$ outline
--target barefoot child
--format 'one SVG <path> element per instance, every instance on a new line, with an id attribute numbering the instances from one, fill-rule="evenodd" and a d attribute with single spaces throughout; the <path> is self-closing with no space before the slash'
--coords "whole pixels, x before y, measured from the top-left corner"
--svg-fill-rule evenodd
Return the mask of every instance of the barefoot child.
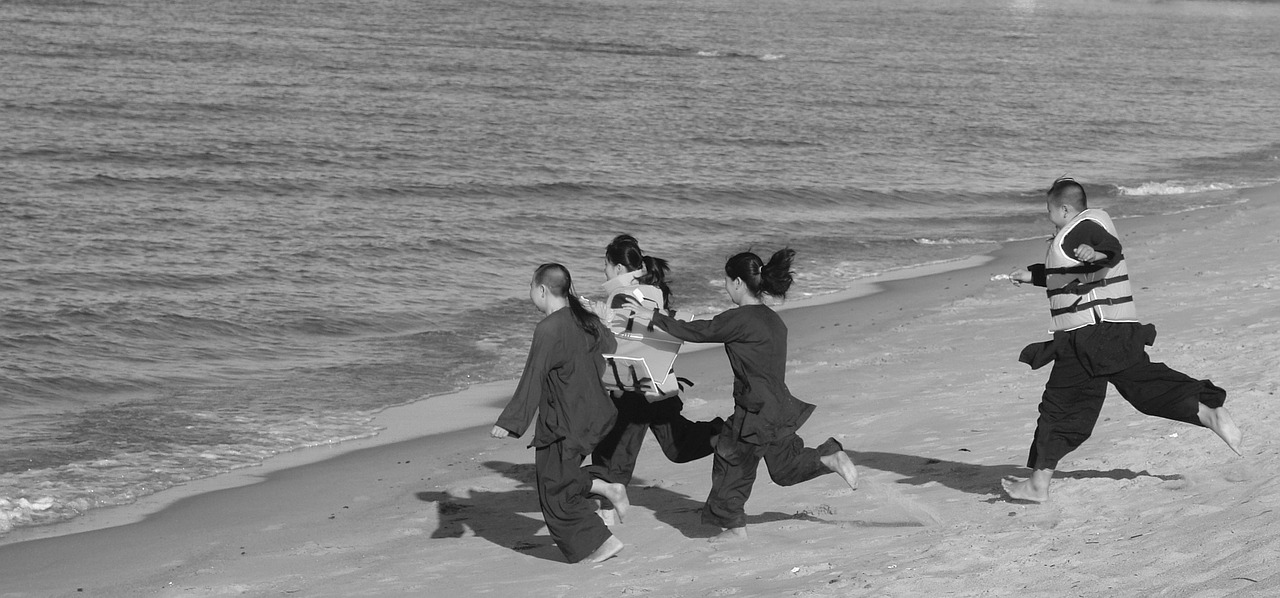
<path id="1" fill-rule="evenodd" d="M 594 493 L 610 498 L 621 517 L 629 505 L 624 486 L 592 479 L 580 465 L 613 424 L 616 412 L 601 382 L 604 363 L 602 353 L 612 351 L 617 344 L 611 332 L 574 297 L 569 271 L 561 264 L 544 264 L 537 269 L 530 286 L 530 299 L 546 317 L 537 325 L 525 369 L 513 397 L 490 432 L 495 439 L 523 435 L 537 411 L 538 417 L 530 446 L 535 448 L 536 483 L 540 506 L 550 534 L 569 563 L 602 561 L 616 555 L 623 547 L 596 513 L 596 502 L 588 497 Z"/>
<path id="2" fill-rule="evenodd" d="M 702 512 L 702 521 L 724 529 L 713 541 L 743 539 L 747 537 L 745 504 L 751 493 L 760 460 L 764 460 L 772 480 L 780 486 L 791 486 L 835 471 L 855 490 L 858 475 L 854 464 L 833 437 L 816 448 L 806 448 L 796 432 L 816 407 L 792 396 L 784 381 L 788 330 L 779 316 L 763 302 L 765 295 L 783 300 L 792 283 L 791 263 L 795 252 L 787 248 L 774 253 L 767 265 L 754 253 L 741 253 L 729 259 L 725 266 L 725 289 L 736 306 L 708 320 L 679 321 L 653 309 L 653 323 L 684 341 L 723 343 L 734 375 L 734 410 L 717 439 L 714 454 L 712 488 Z"/>
<path id="3" fill-rule="evenodd" d="M 667 396 L 654 400 L 635 390 L 613 390 L 611 395 L 619 415 L 614 426 L 592 453 L 589 472 L 608 483 L 629 484 L 647 431 L 651 431 L 668 459 L 675 463 L 685 463 L 706 457 L 712 453 L 711 439 L 724 423 L 718 419 L 707 422 L 692 422 L 681 414 L 683 404 L 676 390 Z M 662 310 L 669 309 L 671 292 L 666 282 L 667 261 L 643 254 L 636 238 L 626 234 L 615 237 L 605 249 L 606 299 L 596 304 L 596 311 L 615 333 L 621 332 L 626 323 L 626 317 L 614 317 L 626 303 L 624 299 L 638 292 Z M 609 522 L 610 512 L 605 510 L 605 521 Z"/>
<path id="4" fill-rule="evenodd" d="M 1090 436 L 1103 405 L 1108 383 L 1114 385 L 1122 397 L 1143 413 L 1213 429 L 1238 455 L 1242 434 L 1224 407 L 1226 392 L 1207 380 L 1196 380 L 1161 363 L 1152 363 L 1144 348 L 1155 340 L 1154 326 L 1138 324 L 1127 267 L 1113 222 L 1104 211 L 1088 208 L 1084 188 L 1071 178 L 1056 179 L 1048 193 L 1047 210 L 1057 232 L 1049 247 L 1045 262 L 1012 272 L 1009 279 L 1016 284 L 1031 283 L 1048 289 L 1053 340 L 1025 348 L 1020 359 L 1037 369 L 1050 361 L 1054 362 L 1039 408 L 1039 417 L 1027 464 L 1033 471 L 1027 480 L 1004 479 L 1003 486 L 1010 498 L 1043 503 L 1048 498 L 1051 479 L 1060 459 L 1078 447 Z"/>

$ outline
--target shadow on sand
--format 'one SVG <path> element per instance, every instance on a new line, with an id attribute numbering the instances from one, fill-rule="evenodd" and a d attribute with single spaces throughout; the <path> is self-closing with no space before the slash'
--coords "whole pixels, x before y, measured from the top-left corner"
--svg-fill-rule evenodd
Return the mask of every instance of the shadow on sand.
<path id="1" fill-rule="evenodd" d="M 437 504 L 439 526 L 430 536 L 435 539 L 462 538 L 470 533 L 503 547 L 549 561 L 565 562 L 563 557 L 549 537 L 535 535 L 545 526 L 537 507 L 534 464 L 517 464 L 491 460 L 483 464 L 490 469 L 520 483 L 515 491 L 472 491 L 468 497 L 457 497 L 445 492 L 422 491 L 415 494 L 418 500 Z M 859 467 L 894 473 L 903 476 L 894 483 L 919 486 L 936 483 L 961 492 L 989 497 L 986 502 L 1010 502 L 1001 489 L 1000 481 L 1006 477 L 1028 475 L 1027 468 L 1014 465 L 978 465 L 921 456 L 869 451 L 848 451 Z M 656 486 L 648 486 L 638 478 L 627 488 L 631 504 L 650 510 L 656 519 L 670 526 L 688 539 L 705 539 L 718 535 L 720 528 L 701 523 L 703 500 Z M 917 522 L 880 522 L 823 518 L 826 513 L 801 510 L 790 514 L 774 511 L 748 516 L 748 525 L 790 521 L 801 521 L 848 527 L 911 527 L 923 525 Z M 1130 480 L 1146 476 L 1168 481 L 1183 479 L 1181 475 L 1159 475 L 1122 469 L 1090 470 L 1060 471 L 1055 476 L 1061 479 L 1097 479 Z"/>
<path id="2" fill-rule="evenodd" d="M 497 491 L 472 491 L 466 498 L 439 491 L 422 491 L 414 494 L 417 499 L 424 502 L 436 503 L 439 525 L 431 535 L 432 539 L 461 538 L 471 534 L 507 548 L 546 560 L 564 562 L 562 555 L 547 535 L 535 535 L 545 526 L 539 511 L 534 464 L 517 464 L 499 461 L 488 461 L 484 466 L 520 484 L 515 490 Z M 643 480 L 638 479 L 627 489 L 631 504 L 651 510 L 656 518 L 691 538 L 708 538 L 719 533 L 720 529 L 700 523 L 701 501 L 670 490 L 654 486 L 644 486 Z"/>
<path id="3" fill-rule="evenodd" d="M 995 495 L 987 502 L 1010 502 L 1014 500 L 1004 495 L 1000 482 L 1007 477 L 1027 477 L 1031 471 L 1027 468 L 1010 464 L 998 465 L 979 465 L 919 456 L 880 452 L 863 452 L 849 451 L 858 466 L 894 473 L 904 476 L 895 483 L 919 486 L 933 482 L 964 493 L 988 496 Z M 1146 471 L 1136 472 L 1125 469 L 1113 469 L 1108 471 L 1092 470 L 1060 470 L 1053 476 L 1057 479 L 1097 479 L 1130 480 L 1142 477 L 1151 477 L 1166 481 L 1183 479 L 1181 475 L 1156 475 Z"/>
<path id="4" fill-rule="evenodd" d="M 460 538 L 473 535 L 503 547 L 549 561 L 565 562 L 564 558 L 548 535 L 535 535 L 545 526 L 538 509 L 538 500 L 534 485 L 534 466 L 530 464 L 514 464 L 490 461 L 486 466 L 522 483 L 515 491 L 485 491 L 472 489 L 467 497 L 459 497 L 447 492 L 423 491 L 415 493 L 417 500 L 436 504 L 439 525 L 431 535 L 433 539 Z M 526 514 L 532 510 L 534 515 Z"/>

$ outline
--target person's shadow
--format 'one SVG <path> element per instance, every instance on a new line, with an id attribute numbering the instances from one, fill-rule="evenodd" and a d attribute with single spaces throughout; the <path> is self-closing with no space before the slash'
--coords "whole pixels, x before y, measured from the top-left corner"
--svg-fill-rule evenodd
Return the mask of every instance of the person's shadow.
<path id="1" fill-rule="evenodd" d="M 633 507 L 638 505 L 652 511 L 654 518 L 670 526 L 687 538 L 697 538 L 706 539 L 716 535 L 720 532 L 719 528 L 701 522 L 701 511 L 705 501 L 658 486 L 648 485 L 642 478 L 634 478 L 627 488 L 629 499 Z M 707 460 L 709 477 L 709 462 Z"/>
<path id="2" fill-rule="evenodd" d="M 1005 495 L 1000 483 L 1005 477 L 1025 477 L 1030 474 L 1027 468 L 1011 464 L 995 465 L 979 465 L 913 455 L 867 451 L 849 451 L 858 466 L 895 473 L 904 476 L 895 483 L 920 486 L 930 482 L 935 482 L 956 490 L 971 494 L 991 496 L 986 502 L 1020 502 Z M 1140 477 L 1151 477 L 1166 481 L 1181 480 L 1183 476 L 1177 474 L 1169 475 L 1157 475 L 1145 471 L 1136 472 L 1125 469 L 1114 469 L 1107 471 L 1091 470 L 1057 471 L 1054 477 L 1060 479 L 1097 479 L 1130 480 Z"/>
<path id="3" fill-rule="evenodd" d="M 439 526 L 431 535 L 432 539 L 461 538 L 470 533 L 501 546 L 542 559 L 564 562 L 562 555 L 549 536 L 535 536 L 546 525 L 540 514 L 535 480 L 536 472 L 533 464 L 517 464 L 499 461 L 490 461 L 483 464 L 488 468 L 520 483 L 515 490 L 490 492 L 473 490 L 468 497 L 462 498 L 440 491 L 422 491 L 415 493 L 416 499 L 436 504 Z M 643 481 L 637 480 L 627 488 L 632 506 L 639 505 L 654 511 L 655 518 L 668 524 L 689 538 L 708 538 L 718 533 L 720 529 L 700 523 L 702 502 L 664 488 L 643 485 Z"/>
<path id="4" fill-rule="evenodd" d="M 628 488 L 628 495 L 632 505 L 641 505 L 651 510 L 655 518 L 675 529 L 688 539 L 708 539 L 717 535 L 723 530 L 719 527 L 701 522 L 701 514 L 705 499 L 697 499 L 661 488 L 652 486 L 645 486 L 643 480 L 636 478 Z M 923 525 L 916 521 L 874 521 L 833 516 L 838 512 L 829 505 L 800 505 L 795 512 L 768 511 L 757 514 L 748 514 L 746 518 L 747 526 L 781 522 L 805 522 L 842 527 L 917 527 Z M 757 480 L 767 479 L 767 474 L 762 472 Z"/>
<path id="5" fill-rule="evenodd" d="M 456 497 L 445 492 L 420 491 L 415 494 L 418 500 L 436 504 L 440 526 L 430 535 L 432 539 L 461 538 L 470 533 L 503 547 L 546 560 L 564 562 L 563 556 L 548 536 L 535 536 L 545 525 L 538 511 L 534 465 L 489 461 L 484 464 L 492 470 L 520 483 L 516 490 L 490 492 L 473 490 L 467 498 Z M 928 457 L 875 451 L 848 451 L 858 467 L 896 473 L 903 476 L 893 483 L 919 486 L 934 482 L 961 492 L 989 497 L 986 502 L 1017 502 L 1003 494 L 1000 481 L 1009 476 L 1026 476 L 1026 469 L 1015 465 L 979 465 Z M 631 506 L 641 506 L 653 512 L 655 518 L 691 539 L 705 539 L 719 534 L 720 528 L 700 522 L 703 500 L 657 486 L 648 486 L 638 478 L 627 487 Z M 813 508 L 790 513 L 772 511 L 746 517 L 748 525 L 787 521 L 802 521 L 847 527 L 916 527 L 924 525 L 917 521 L 881 522 L 828 518 L 829 513 Z M 1181 475 L 1159 475 L 1122 469 L 1090 470 L 1058 471 L 1056 478 L 1129 480 L 1146 476 L 1168 481 L 1183 479 Z"/>
<path id="6" fill-rule="evenodd" d="M 472 491 L 464 498 L 437 491 L 421 491 L 414 494 L 419 500 L 435 504 L 440 524 L 431 535 L 432 539 L 461 538 L 470 533 L 503 547 L 547 560 L 564 562 L 563 556 L 548 536 L 534 536 L 545 525 L 539 513 L 531 516 L 524 513 L 539 511 L 536 489 L 534 465 L 492 461 L 484 463 L 487 467 L 521 483 L 514 491 Z"/>

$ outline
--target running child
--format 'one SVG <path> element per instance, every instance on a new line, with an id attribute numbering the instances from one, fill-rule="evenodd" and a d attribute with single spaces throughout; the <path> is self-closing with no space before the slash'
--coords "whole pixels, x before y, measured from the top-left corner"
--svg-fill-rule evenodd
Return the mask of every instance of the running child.
<path id="1" fill-rule="evenodd" d="M 785 248 L 773 254 L 766 264 L 755 253 L 745 252 L 731 257 L 725 265 L 725 289 L 735 306 L 710 320 L 680 321 L 652 309 L 652 322 L 672 335 L 689 342 L 722 342 L 734 375 L 734 410 L 717 438 L 713 460 L 712 487 L 702 513 L 702 522 L 723 528 L 713 542 L 745 539 L 747 535 L 745 504 L 751 493 L 760 460 L 764 460 L 772 480 L 780 486 L 790 486 L 833 472 L 839 474 L 851 488 L 857 489 L 857 467 L 833 437 L 816 448 L 807 448 L 796 433 L 816 407 L 793 396 L 784 382 L 787 351 L 787 329 L 781 318 L 765 302 L 766 296 L 783 300 L 793 281 L 791 267 L 795 251 Z"/>
<path id="2" fill-rule="evenodd" d="M 630 483 L 647 430 L 652 432 L 666 457 L 673 463 L 685 463 L 706 457 L 712 453 L 711 438 L 719 433 L 723 419 L 695 423 L 682 415 L 683 403 L 675 389 L 669 396 L 651 399 L 644 392 L 633 390 L 613 390 L 611 395 L 619 414 L 614 426 L 592 453 L 589 471 L 594 476 L 607 482 L 626 485 Z M 669 266 L 667 260 L 645 255 L 634 237 L 625 234 L 616 236 L 605 250 L 605 301 L 595 303 L 596 312 L 617 333 L 623 330 L 629 310 L 616 309 L 627 306 L 626 299 L 638 292 L 664 312 L 670 308 L 671 291 L 666 281 Z M 606 509 L 603 514 L 607 523 L 612 515 Z"/>
<path id="3" fill-rule="evenodd" d="M 611 533 L 597 513 L 597 503 L 588 497 L 594 493 L 610 499 L 621 517 L 629 505 L 624 486 L 593 479 L 580 465 L 612 426 L 617 413 L 602 384 L 603 354 L 617 347 L 613 334 L 574 297 L 570 273 L 563 265 L 551 263 L 538 266 L 530 286 L 530 299 L 545 316 L 536 327 L 528 359 L 515 393 L 490 432 L 494 438 L 520 437 L 528 428 L 536 410 L 538 416 L 530 446 L 535 448 L 536 485 L 540 506 L 551 537 L 569 562 L 600 562 L 617 554 L 625 545 Z"/>
<path id="4" fill-rule="evenodd" d="M 1047 501 L 1054 472 L 1060 460 L 1090 437 L 1105 400 L 1108 383 L 1113 384 L 1120 395 L 1142 413 L 1211 429 L 1238 455 L 1243 435 L 1224 406 L 1226 392 L 1208 380 L 1197 380 L 1162 363 L 1151 362 L 1145 348 L 1155 340 L 1155 327 L 1138 321 L 1128 269 L 1114 223 L 1105 211 L 1088 207 L 1085 188 L 1070 177 L 1056 179 L 1047 193 L 1047 215 L 1057 229 L 1044 262 L 1013 271 L 1009 277 L 1014 284 L 1030 283 L 1047 289 L 1053 340 L 1030 345 L 1023 350 L 1020 360 L 1035 369 L 1054 362 L 1039 407 L 1039 415 L 1026 466 L 1033 470 L 1027 479 L 1005 479 L 1002 485 L 1010 498 L 1035 502 Z"/>

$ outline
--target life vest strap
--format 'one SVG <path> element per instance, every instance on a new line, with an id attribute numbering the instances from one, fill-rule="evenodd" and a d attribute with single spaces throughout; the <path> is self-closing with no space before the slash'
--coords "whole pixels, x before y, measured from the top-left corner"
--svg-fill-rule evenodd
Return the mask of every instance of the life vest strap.
<path id="1" fill-rule="evenodd" d="M 1044 268 L 1045 275 L 1060 274 L 1086 274 L 1095 272 L 1106 267 L 1101 265 L 1090 263 L 1083 263 L 1079 265 L 1051 268 Z M 1124 258 L 1123 253 L 1110 259 L 1112 264 L 1119 264 Z"/>
<path id="2" fill-rule="evenodd" d="M 1109 285 L 1127 281 L 1129 280 L 1129 276 L 1125 274 L 1123 275 L 1092 282 L 1073 281 L 1062 287 L 1057 289 L 1052 289 L 1045 291 L 1048 297 L 1064 294 L 1083 295 L 1087 294 L 1097 288 L 1105 287 Z"/>
<path id="3" fill-rule="evenodd" d="M 1083 265 L 1052 268 L 1045 267 L 1044 272 L 1046 275 L 1065 274 L 1086 274 L 1093 273 L 1105 267 L 1091 264 L 1083 264 Z"/>
<path id="4" fill-rule="evenodd" d="M 614 359 L 607 359 L 607 365 L 611 368 L 616 384 L 620 388 L 625 388 L 623 381 L 616 362 Z"/>
<path id="5" fill-rule="evenodd" d="M 1097 306 L 1106 305 L 1115 305 L 1132 302 L 1134 298 L 1131 296 L 1114 298 L 1105 298 L 1083 303 L 1079 300 L 1069 306 L 1062 308 L 1050 310 L 1051 316 L 1055 317 L 1066 314 L 1087 310 Z"/>

